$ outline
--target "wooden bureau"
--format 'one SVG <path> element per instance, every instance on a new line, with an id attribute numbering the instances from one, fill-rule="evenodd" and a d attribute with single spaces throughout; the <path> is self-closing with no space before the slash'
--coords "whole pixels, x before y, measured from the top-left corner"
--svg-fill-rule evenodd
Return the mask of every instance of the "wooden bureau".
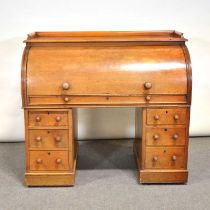
<path id="1" fill-rule="evenodd" d="M 74 185 L 76 168 L 77 152 L 77 107 L 132 107 L 136 109 L 134 152 L 137 164 L 140 183 L 186 183 L 188 178 L 187 162 L 188 152 L 189 126 L 192 82 L 191 75 L 191 66 L 189 53 L 185 44 L 186 40 L 181 33 L 174 31 L 144 31 L 140 32 L 37 32 L 30 34 L 25 41 L 26 45 L 23 53 L 21 74 L 22 82 L 22 98 L 25 117 L 25 138 L 26 164 L 25 183 L 29 186 L 57 186 Z"/>

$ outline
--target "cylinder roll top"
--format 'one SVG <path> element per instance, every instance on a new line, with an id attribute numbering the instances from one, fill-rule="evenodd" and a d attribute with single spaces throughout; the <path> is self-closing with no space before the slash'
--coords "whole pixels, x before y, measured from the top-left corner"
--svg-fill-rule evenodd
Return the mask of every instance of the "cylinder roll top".
<path id="1" fill-rule="evenodd" d="M 67 33 L 63 35 L 46 33 L 39 33 L 31 35 L 26 41 L 28 46 L 26 65 L 24 76 L 25 95 L 29 102 L 43 99 L 47 103 L 45 97 L 52 97 L 67 96 L 71 97 L 82 96 L 121 96 L 140 97 L 146 94 L 157 97 L 160 95 L 170 96 L 175 95 L 185 97 L 188 93 L 189 79 L 184 41 L 186 40 L 179 34 L 175 32 L 160 33 L 148 34 L 139 33 L 130 34 L 121 32 L 121 34 L 112 32 L 104 40 L 100 32 L 97 36 L 93 36 L 87 33 Z M 54 103 L 62 103 L 57 101 L 54 98 Z M 71 103 L 66 97 L 66 102 Z M 166 102 L 170 102 L 169 97 Z"/>

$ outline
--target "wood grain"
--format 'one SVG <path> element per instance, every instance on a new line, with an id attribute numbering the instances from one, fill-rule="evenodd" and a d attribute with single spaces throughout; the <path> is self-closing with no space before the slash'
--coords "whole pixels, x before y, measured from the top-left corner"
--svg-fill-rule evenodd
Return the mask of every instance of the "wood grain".
<path id="1" fill-rule="evenodd" d="M 151 125 L 151 124 L 155 125 L 164 124 L 164 125 L 171 124 L 185 124 L 187 120 L 187 109 L 185 108 L 173 108 L 175 109 L 167 108 L 163 108 L 159 109 L 147 109 L 147 124 Z M 178 118 L 176 121 L 175 116 L 178 116 Z M 155 119 L 155 118 L 157 115 L 159 119 Z"/>
<path id="2" fill-rule="evenodd" d="M 28 58 L 27 69 L 27 95 L 63 95 L 80 94 L 84 95 L 89 94 L 128 94 L 126 95 L 147 93 L 148 94 L 187 94 L 187 83 L 185 59 L 181 46 L 144 46 L 110 47 L 89 47 L 31 47 Z M 144 88 L 144 82 L 152 82 L 152 87 L 148 92 Z M 62 90 L 62 84 L 66 82 L 70 84 L 69 90 Z M 43 80 L 46 76 L 48 80 Z"/>
<path id="3" fill-rule="evenodd" d="M 184 147 L 146 147 L 145 167 L 147 169 L 184 169 L 185 167 L 185 162 Z M 173 156 L 176 156 L 176 160 L 175 161 L 173 160 L 172 159 Z M 155 162 L 154 158 L 157 157 L 157 159 Z"/>
<path id="4" fill-rule="evenodd" d="M 138 31 L 134 32 L 122 31 L 111 32 L 107 31 L 97 32 L 35 32 L 28 35 L 22 59 L 21 74 L 22 105 L 24 109 L 25 127 L 25 142 L 26 166 L 25 183 L 29 186 L 67 186 L 74 185 L 75 181 L 76 164 L 78 147 L 77 140 L 78 127 L 77 108 L 88 107 L 135 107 L 135 139 L 133 148 L 138 170 L 139 179 L 140 183 L 186 183 L 188 178 L 187 162 L 188 156 L 190 110 L 192 90 L 192 70 L 189 52 L 185 44 L 186 40 L 181 32 L 173 31 Z"/>
<path id="5" fill-rule="evenodd" d="M 29 145 L 30 149 L 34 148 L 45 149 L 60 148 L 68 148 L 68 141 L 69 143 L 68 136 L 68 130 L 46 129 L 39 129 L 35 130 L 35 129 L 33 130 L 29 130 L 29 141 L 30 141 Z"/>
<path id="6" fill-rule="evenodd" d="M 67 112 L 57 111 L 48 111 L 50 112 L 44 111 L 30 111 L 29 114 L 29 126 L 63 126 L 68 125 L 68 119 Z M 57 117 L 60 117 L 60 121 L 56 121 Z M 40 121 L 37 121 L 36 118 L 39 117 L 40 119 Z"/>
<path id="7" fill-rule="evenodd" d="M 162 145 L 163 146 L 172 146 L 185 145 L 186 141 L 186 128 L 167 128 L 169 127 L 161 128 L 147 127 L 146 130 L 146 144 L 152 146 L 158 146 Z"/>

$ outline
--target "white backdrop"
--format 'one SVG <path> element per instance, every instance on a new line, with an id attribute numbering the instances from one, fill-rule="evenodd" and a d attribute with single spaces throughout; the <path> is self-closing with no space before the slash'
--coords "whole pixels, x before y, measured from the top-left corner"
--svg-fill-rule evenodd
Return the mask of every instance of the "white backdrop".
<path id="1" fill-rule="evenodd" d="M 193 98 L 192 102 L 190 135 L 210 135 L 210 69 L 210 0 L 176 0 L 172 1 L 166 0 L 94 0 L 61 0 L 57 1 L 49 0 L 38 0 L 34 1 L 30 0 L 4 0 L 0 0 L 0 100 L 0 141 L 14 141 L 23 140 L 23 112 L 21 108 L 20 77 L 20 67 L 22 52 L 25 45 L 21 42 L 26 38 L 26 34 L 35 31 L 107 30 L 165 30 L 174 29 L 183 32 L 189 40 L 187 44 L 191 55 L 193 71 Z M 102 138 L 128 138 L 134 136 L 134 109 L 124 108 L 118 109 L 114 108 L 112 109 L 83 109 L 79 110 L 79 136 L 81 139 Z"/>

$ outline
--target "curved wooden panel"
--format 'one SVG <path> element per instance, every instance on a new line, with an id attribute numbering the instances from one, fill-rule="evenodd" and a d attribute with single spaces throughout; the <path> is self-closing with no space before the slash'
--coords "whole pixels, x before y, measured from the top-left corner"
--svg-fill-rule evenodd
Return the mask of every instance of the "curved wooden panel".
<path id="1" fill-rule="evenodd" d="M 27 87 L 26 81 L 27 79 L 26 80 L 27 74 L 27 60 L 30 47 L 27 47 L 27 45 L 24 49 L 22 56 L 21 67 L 21 87 L 22 101 L 22 105 L 23 107 L 26 106 L 27 96 L 26 97 L 27 91 L 26 92 Z"/>
<path id="2" fill-rule="evenodd" d="M 106 94 L 111 95 L 136 95 L 145 93 L 154 94 L 187 94 L 187 78 L 185 58 L 182 48 L 179 46 L 127 46 L 117 47 L 112 46 L 84 47 L 80 46 L 68 47 L 57 47 L 49 46 L 47 47 L 31 47 L 28 58 L 27 69 L 27 91 L 28 95 L 87 95 L 85 94 L 94 95 Z M 145 90 L 144 85 L 145 81 L 153 84 L 151 90 Z M 62 83 L 68 82 L 70 86 L 69 90 L 63 90 Z"/>

